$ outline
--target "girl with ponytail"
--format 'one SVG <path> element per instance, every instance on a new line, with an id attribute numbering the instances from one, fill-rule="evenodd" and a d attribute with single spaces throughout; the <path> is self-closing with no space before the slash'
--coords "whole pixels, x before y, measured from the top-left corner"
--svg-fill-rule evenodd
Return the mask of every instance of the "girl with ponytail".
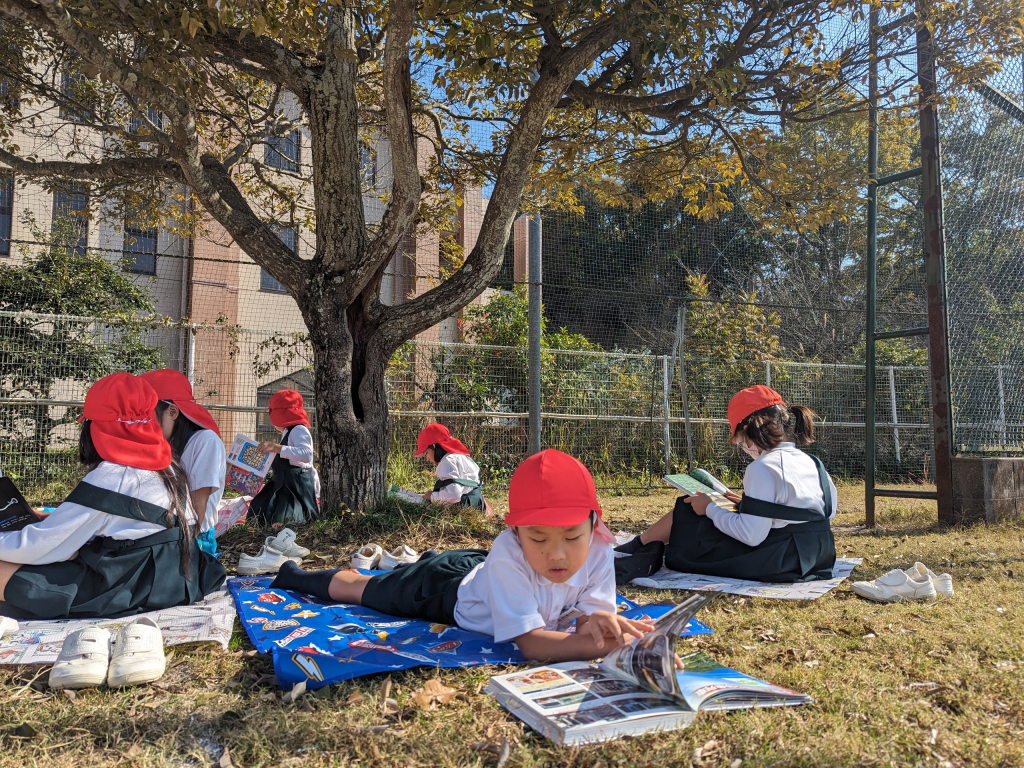
<path id="1" fill-rule="evenodd" d="M 762 384 L 739 391 L 730 401 L 728 413 L 733 443 L 753 459 L 744 474 L 744 495 L 724 494 L 739 506 L 736 511 L 724 509 L 703 493 L 677 499 L 675 509 L 638 537 L 617 549 L 631 557 L 616 559 L 617 571 L 634 577 L 647 575 L 661 566 L 662 555 L 666 567 L 676 571 L 765 582 L 790 583 L 832 578 L 836 552 L 830 523 L 837 509 L 837 490 L 820 459 L 799 449 L 814 442 L 814 411 L 804 406 L 788 406 L 778 392 Z M 646 572 L 636 574 L 641 565 Z"/>

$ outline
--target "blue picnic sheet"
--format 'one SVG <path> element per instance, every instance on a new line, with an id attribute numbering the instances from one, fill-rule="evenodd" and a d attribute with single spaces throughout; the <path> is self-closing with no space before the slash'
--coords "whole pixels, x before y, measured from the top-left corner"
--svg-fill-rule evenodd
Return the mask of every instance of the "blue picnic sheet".
<path id="1" fill-rule="evenodd" d="M 526 662 L 513 642 L 495 643 L 493 638 L 453 626 L 394 617 L 359 606 L 325 602 L 310 596 L 270 587 L 273 576 L 229 579 L 227 585 L 235 600 L 239 616 L 249 638 L 260 653 L 272 653 L 278 684 L 286 690 L 302 680 L 311 689 L 366 675 L 421 666 L 460 667 L 487 664 L 516 664 Z M 639 605 L 619 595 L 618 610 L 628 617 L 656 619 L 674 606 L 665 604 Z M 694 618 L 687 626 L 685 635 L 712 634 L 710 628 Z"/>

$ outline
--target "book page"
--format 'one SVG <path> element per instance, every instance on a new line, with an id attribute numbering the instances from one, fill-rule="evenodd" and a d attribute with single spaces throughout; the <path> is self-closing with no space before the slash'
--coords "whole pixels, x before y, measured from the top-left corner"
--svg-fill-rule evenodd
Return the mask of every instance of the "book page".
<path id="1" fill-rule="evenodd" d="M 674 475 L 668 475 L 663 478 L 666 482 L 682 491 L 688 495 L 694 495 L 698 493 L 705 493 L 721 508 L 728 511 L 737 511 L 737 505 L 709 486 L 699 481 L 687 474 L 678 474 Z"/>
<path id="2" fill-rule="evenodd" d="M 242 469 L 250 472 L 262 479 L 268 473 L 274 458 L 274 454 L 268 454 L 259 450 L 257 441 L 238 432 L 235 437 L 234 441 L 227 453 L 227 462 Z"/>
<path id="3" fill-rule="evenodd" d="M 681 693 L 692 709 L 730 709 L 789 704 L 801 704 L 811 701 L 810 697 L 747 675 L 724 666 L 702 652 L 695 652 L 681 657 L 685 668 L 676 674 Z"/>

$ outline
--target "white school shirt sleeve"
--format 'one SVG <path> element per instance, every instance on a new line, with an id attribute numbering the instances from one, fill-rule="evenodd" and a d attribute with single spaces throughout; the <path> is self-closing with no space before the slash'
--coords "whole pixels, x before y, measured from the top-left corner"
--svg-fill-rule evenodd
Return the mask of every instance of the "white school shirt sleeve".
<path id="1" fill-rule="evenodd" d="M 101 531 L 110 515 L 76 504 L 65 502 L 44 519 L 19 530 L 0 534 L 0 561 L 28 565 L 42 565 L 68 560 L 83 546 Z"/>
<path id="2" fill-rule="evenodd" d="M 773 527 L 771 519 L 738 513 L 723 509 L 713 502 L 707 509 L 707 516 L 719 530 L 749 546 L 756 547 L 765 540 Z M 755 461 L 748 465 L 744 475 L 744 494 L 753 498 L 771 502 L 775 501 L 775 479 L 767 467 Z"/>
<path id="3" fill-rule="evenodd" d="M 288 444 L 283 446 L 279 456 L 288 459 L 293 466 L 311 466 L 314 455 L 312 436 L 308 428 L 300 424 L 292 427 L 288 437 Z"/>
<path id="4" fill-rule="evenodd" d="M 617 613 L 617 598 L 615 578 L 613 545 L 605 542 L 597 534 L 592 534 L 591 553 L 586 566 L 591 569 L 587 585 L 583 593 L 576 602 L 576 606 L 583 614 L 588 616 L 598 611 L 605 611 L 613 614 Z"/>
<path id="5" fill-rule="evenodd" d="M 212 488 L 202 524 L 203 532 L 215 526 L 218 519 L 218 506 L 224 490 L 226 467 L 226 452 L 223 442 L 212 430 L 203 429 L 193 434 L 182 453 L 181 462 L 188 480 L 189 488 L 192 492 L 206 488 Z"/>

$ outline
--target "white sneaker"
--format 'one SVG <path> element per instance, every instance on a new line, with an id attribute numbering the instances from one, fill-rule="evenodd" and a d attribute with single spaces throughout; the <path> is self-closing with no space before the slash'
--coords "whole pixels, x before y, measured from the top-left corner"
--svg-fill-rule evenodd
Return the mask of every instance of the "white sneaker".
<path id="1" fill-rule="evenodd" d="M 282 565 L 289 560 L 301 565 L 302 557 L 289 557 L 273 549 L 269 545 L 265 545 L 255 557 L 240 553 L 237 569 L 237 575 L 248 576 L 273 573 L 277 573 Z"/>
<path id="2" fill-rule="evenodd" d="M 300 546 L 295 543 L 296 536 L 295 532 L 288 528 L 284 528 L 274 537 L 268 537 L 265 541 L 266 546 L 290 558 L 304 558 L 310 555 L 310 550 Z"/>
<path id="3" fill-rule="evenodd" d="M 379 565 L 380 569 L 387 571 L 393 570 L 399 563 L 410 564 L 417 562 L 419 558 L 419 554 L 413 549 L 407 545 L 401 545 L 393 551 L 389 553 L 385 552 L 382 556 Z"/>
<path id="4" fill-rule="evenodd" d="M 118 630 L 111 645 L 110 665 L 107 675 L 107 683 L 109 687 L 118 687 L 150 683 L 159 679 L 165 672 L 166 662 L 162 632 L 153 620 L 145 617 L 140 618 Z"/>
<path id="5" fill-rule="evenodd" d="M 111 635 L 106 629 L 91 626 L 73 632 L 66 637 L 56 662 L 50 672 L 48 682 L 50 688 L 68 688 L 73 689 L 100 686 L 106 678 L 110 654 Z"/>
<path id="6" fill-rule="evenodd" d="M 352 557 L 351 564 L 353 568 L 371 570 L 378 568 L 383 554 L 383 550 L 381 546 L 372 543 L 362 546 Z"/>
<path id="7" fill-rule="evenodd" d="M 950 597 L 954 596 L 954 589 L 951 575 L 947 573 L 939 575 L 937 575 L 921 562 L 917 562 L 912 568 L 906 570 L 905 572 L 910 578 L 919 580 L 926 578 L 931 582 L 938 596 L 943 597 Z"/>
<path id="8" fill-rule="evenodd" d="M 880 602 L 893 602 L 905 600 L 932 600 L 936 598 L 936 589 L 928 578 L 912 577 L 897 568 L 870 582 L 864 581 L 854 582 L 851 586 L 855 593 L 865 598 Z"/>

